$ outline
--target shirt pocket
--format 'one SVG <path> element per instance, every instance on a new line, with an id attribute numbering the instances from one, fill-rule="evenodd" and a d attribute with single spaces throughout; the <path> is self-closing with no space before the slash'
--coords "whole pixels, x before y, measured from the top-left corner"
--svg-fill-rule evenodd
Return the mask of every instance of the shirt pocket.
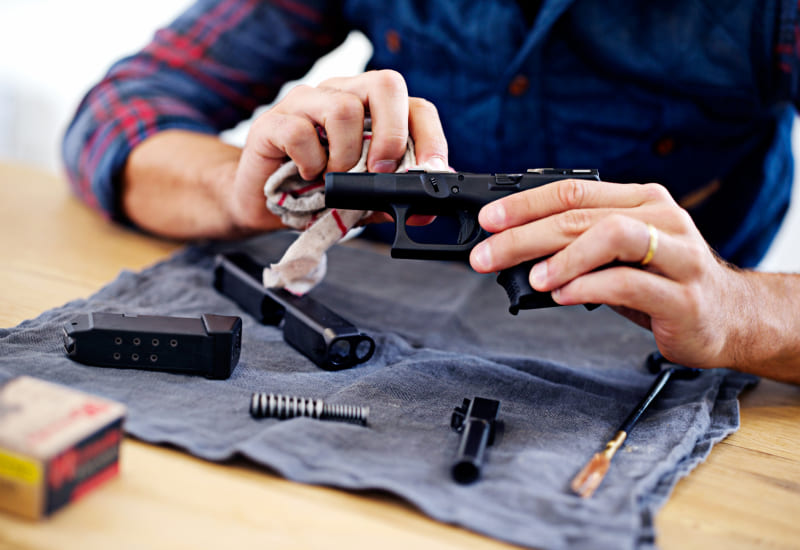
<path id="1" fill-rule="evenodd" d="M 373 44 L 373 55 L 368 64 L 367 69 L 390 69 L 398 71 L 406 80 L 411 96 L 424 98 L 434 102 L 440 109 L 452 104 L 462 105 L 480 99 L 492 90 L 487 84 L 495 75 L 487 74 L 487 68 L 494 64 L 485 62 L 493 56 L 487 52 L 475 53 L 474 43 L 467 40 L 461 40 L 446 29 L 428 30 L 423 26 L 395 20 L 382 19 L 375 22 L 369 31 L 369 36 Z"/>

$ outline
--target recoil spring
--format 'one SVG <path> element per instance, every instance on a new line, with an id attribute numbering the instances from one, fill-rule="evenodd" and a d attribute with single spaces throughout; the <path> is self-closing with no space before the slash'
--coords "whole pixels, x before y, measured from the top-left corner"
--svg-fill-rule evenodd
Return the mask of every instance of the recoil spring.
<path id="1" fill-rule="evenodd" d="M 250 405 L 250 414 L 255 418 L 278 418 L 282 420 L 297 417 L 309 417 L 324 420 L 331 420 L 355 423 L 366 425 L 369 412 L 369 407 L 325 403 L 324 400 L 260 392 L 252 393 Z"/>

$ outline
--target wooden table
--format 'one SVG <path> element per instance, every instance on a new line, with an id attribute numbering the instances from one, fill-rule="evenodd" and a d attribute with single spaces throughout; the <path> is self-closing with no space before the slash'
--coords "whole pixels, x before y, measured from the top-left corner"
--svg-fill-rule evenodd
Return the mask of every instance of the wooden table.
<path id="1" fill-rule="evenodd" d="M 168 448 L 145 444 L 128 438 L 122 445 L 121 476 L 41 523 L 35 523 L 0 514 L 0 548 L 48 549 L 193 548 L 275 548 L 486 549 L 512 548 L 468 531 L 434 522 L 404 503 L 382 495 L 362 495 L 288 482 L 246 463 L 216 465 Z M 800 548 L 800 387 L 764 381 L 741 399 L 742 429 L 715 447 L 708 460 L 680 482 L 657 518 L 660 548 Z M 177 249 L 180 244 L 149 238 L 109 224 L 71 197 L 62 178 L 23 167 L 0 164 L 0 326 L 9 327 L 74 298 L 86 297 L 114 278 L 122 268 L 138 270 Z"/>

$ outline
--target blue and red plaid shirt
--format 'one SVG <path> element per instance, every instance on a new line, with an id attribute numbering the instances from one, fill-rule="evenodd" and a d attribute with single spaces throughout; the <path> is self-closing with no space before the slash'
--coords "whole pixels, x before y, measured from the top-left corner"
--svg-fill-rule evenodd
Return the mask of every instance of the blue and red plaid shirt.
<path id="1" fill-rule="evenodd" d="M 515 2 L 440 0 L 377 2 L 370 0 L 199 0 L 167 28 L 161 29 L 144 50 L 115 64 L 83 100 L 65 137 L 63 151 L 69 177 L 79 196 L 115 220 L 126 221 L 119 200 L 119 175 L 132 148 L 154 133 L 171 127 L 216 134 L 251 116 L 256 107 L 271 102 L 284 82 L 301 77 L 319 57 L 340 44 L 351 30 L 361 30 L 375 47 L 368 69 L 391 68 L 404 74 L 411 94 L 436 103 L 450 145 L 450 164 L 461 171 L 516 172 L 535 167 L 596 167 L 608 182 L 662 182 L 689 211 L 709 242 L 723 257 L 741 266 L 754 266 L 768 247 L 788 206 L 793 174 L 790 133 L 800 95 L 798 0 L 657 0 L 644 3 L 621 0 L 545 0 L 531 24 Z"/>

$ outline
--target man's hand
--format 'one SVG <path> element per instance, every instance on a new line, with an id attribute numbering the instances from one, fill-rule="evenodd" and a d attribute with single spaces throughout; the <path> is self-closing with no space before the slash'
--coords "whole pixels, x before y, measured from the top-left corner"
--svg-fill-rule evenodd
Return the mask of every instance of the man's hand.
<path id="1" fill-rule="evenodd" d="M 483 207 L 478 222 L 493 235 L 474 248 L 469 261 L 477 272 L 499 271 L 530 259 L 552 256 L 534 265 L 529 278 L 534 290 L 550 291 L 558 304 L 604 303 L 653 332 L 660 350 L 669 360 L 692 367 L 733 367 L 783 379 L 800 381 L 800 341 L 797 318 L 800 284 L 797 277 L 745 272 L 724 264 L 710 249 L 686 211 L 677 205 L 665 188 L 656 184 L 619 184 L 581 180 L 565 180 L 508 196 Z M 657 231 L 657 247 L 645 268 L 640 265 L 651 247 L 650 223 Z M 602 268 L 615 261 L 630 265 Z"/>
<path id="2" fill-rule="evenodd" d="M 225 144 L 216 137 L 177 130 L 168 130 L 150 137 L 133 149 L 124 171 L 122 202 L 126 214 L 139 226 L 156 234 L 177 238 L 231 238 L 281 227 L 280 220 L 267 209 L 263 189 L 266 179 L 289 158 L 295 161 L 303 178 L 312 180 L 327 171 L 346 171 L 356 164 L 361 154 L 364 118 L 371 116 L 373 134 L 367 166 L 371 172 L 392 172 L 405 152 L 409 135 L 414 139 L 418 163 L 447 170 L 447 145 L 436 108 L 424 99 L 409 97 L 404 79 L 398 72 L 384 70 L 364 73 L 354 77 L 329 79 L 316 87 L 299 86 L 291 90 L 286 97 L 256 119 L 251 127 L 244 150 Z M 329 152 L 321 145 L 317 129 L 323 127 L 327 135 Z"/>
<path id="3" fill-rule="evenodd" d="M 267 178 L 289 157 L 297 164 L 301 178 L 312 180 L 324 173 L 347 171 L 357 163 L 361 155 L 365 116 L 371 116 L 373 133 L 367 161 L 368 170 L 374 172 L 394 172 L 405 152 L 409 135 L 414 139 L 418 163 L 447 170 L 447 145 L 436 108 L 429 102 L 419 98 L 409 97 L 404 79 L 398 72 L 384 70 L 365 73 L 354 77 L 329 79 L 316 87 L 299 86 L 291 90 L 284 99 L 259 117 L 252 126 L 239 165 L 233 187 L 231 209 L 235 223 L 241 227 L 259 229 L 267 223 L 270 215 L 264 206 L 263 187 Z M 329 144 L 327 152 L 320 142 L 317 127 L 324 128 Z"/>

